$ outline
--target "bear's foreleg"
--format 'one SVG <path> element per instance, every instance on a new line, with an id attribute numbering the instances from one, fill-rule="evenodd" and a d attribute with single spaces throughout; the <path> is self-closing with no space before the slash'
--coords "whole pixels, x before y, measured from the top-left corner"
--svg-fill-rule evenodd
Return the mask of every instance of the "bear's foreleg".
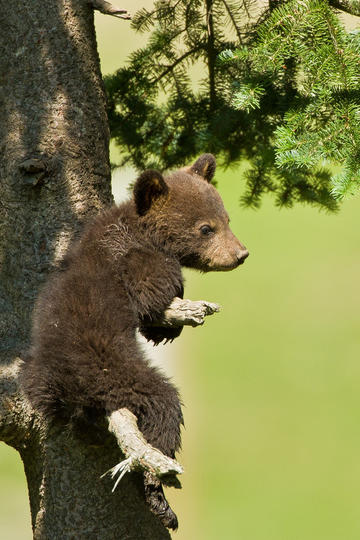
<path id="1" fill-rule="evenodd" d="M 220 305 L 202 300 L 198 301 L 192 301 L 179 297 L 175 297 L 165 311 L 156 321 L 148 317 L 143 319 L 139 329 L 142 335 L 149 341 L 153 341 L 156 346 L 162 341 L 171 341 L 179 336 L 184 326 L 191 326 L 193 327 L 202 325 L 205 321 L 205 317 L 220 311 Z"/>

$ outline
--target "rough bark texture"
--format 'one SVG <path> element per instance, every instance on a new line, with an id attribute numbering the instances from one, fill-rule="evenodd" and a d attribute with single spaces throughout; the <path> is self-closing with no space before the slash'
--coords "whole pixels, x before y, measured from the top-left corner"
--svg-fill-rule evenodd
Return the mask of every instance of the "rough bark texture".
<path id="1" fill-rule="evenodd" d="M 112 480 L 99 477 L 122 458 L 114 437 L 104 430 L 96 441 L 96 434 L 77 436 L 63 426 L 51 427 L 31 409 L 19 390 L 17 376 L 21 361 L 18 357 L 28 347 L 31 309 L 39 288 L 49 272 L 61 258 L 70 240 L 84 220 L 111 202 L 108 144 L 109 137 L 94 29 L 92 6 L 84 0 L 14 0 L 10 2 L 0 0 L 1 15 L 0 82 L 1 101 L 0 114 L 0 260 L 1 268 L 0 312 L 1 361 L 0 382 L 0 438 L 19 451 L 23 460 L 28 482 L 34 535 L 35 539 L 156 539 L 169 538 L 169 533 L 150 512 L 143 499 L 142 483 L 135 473 L 125 476 L 115 493 L 111 494 Z"/>
<path id="2" fill-rule="evenodd" d="M 0 384 L 0 433 L 3 440 L 18 450 L 24 463 L 28 483 L 35 540 L 42 540 L 157 539 L 170 538 L 169 534 L 157 518 L 152 515 L 143 499 L 143 482 L 141 476 L 133 473 L 127 475 L 122 479 L 115 492 L 111 493 L 113 483 L 109 477 L 101 479 L 101 474 L 123 458 L 116 443 L 115 438 L 99 427 L 99 432 L 83 432 L 81 438 L 70 431 L 59 426 L 49 426 L 28 406 L 18 387 L 17 376 L 21 361 L 17 359 L 1 371 Z"/>
<path id="3" fill-rule="evenodd" d="M 93 12 L 84 0 L 53 0 L 45 2 L 15 0 L 11 3 L 1 0 L 1 50 L 0 59 L 1 105 L 0 139 L 1 143 L 0 227 L 1 279 L 1 328 L 2 344 L 9 348 L 28 343 L 30 312 L 39 287 L 48 272 L 64 252 L 71 236 L 84 218 L 97 211 L 111 201 L 108 149 L 109 134 L 104 107 L 104 96 L 99 67 L 93 23 Z M 32 158 L 41 163 L 42 171 L 28 165 Z"/>

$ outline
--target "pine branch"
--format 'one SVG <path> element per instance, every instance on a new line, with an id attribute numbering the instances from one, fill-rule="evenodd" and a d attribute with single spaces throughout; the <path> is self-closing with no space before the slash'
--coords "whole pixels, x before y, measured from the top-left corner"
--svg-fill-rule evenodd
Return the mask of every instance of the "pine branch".
<path id="1" fill-rule="evenodd" d="M 318 172 L 323 164 L 343 164 L 347 174 L 333 179 L 337 194 L 341 191 L 340 182 L 345 187 L 358 182 L 358 169 L 352 158 L 360 154 L 359 112 L 353 112 L 359 107 L 360 69 L 360 41 L 358 32 L 347 33 L 338 19 L 331 4 L 322 0 L 271 0 L 271 6 L 250 19 L 251 0 L 174 0 L 155 2 L 156 14 L 146 14 L 146 26 L 153 30 L 149 45 L 133 54 L 129 69 L 122 70 L 118 90 L 112 93 L 109 101 L 112 105 L 111 127 L 117 142 L 128 148 L 126 158 L 139 167 L 157 166 L 161 169 L 183 165 L 194 157 L 195 150 L 220 154 L 227 166 L 245 157 L 249 162 L 253 172 L 247 176 L 248 190 L 244 197 L 249 205 L 259 204 L 262 193 L 272 191 L 280 204 L 290 205 L 300 200 L 331 209 L 335 207 L 329 175 Z M 200 61 L 206 69 L 206 75 L 195 94 L 188 76 L 188 67 Z M 234 43 L 228 42 L 224 30 L 229 24 L 240 43 L 236 51 Z M 164 90 L 167 98 L 159 103 L 159 93 Z M 129 83 L 135 88 L 132 96 L 128 96 Z M 348 0 L 347 5 L 356 5 Z"/>
<path id="2" fill-rule="evenodd" d="M 211 114 L 214 110 L 216 99 L 215 74 L 215 64 L 216 60 L 215 43 L 214 25 L 213 16 L 212 9 L 213 11 L 213 0 L 206 0 L 206 12 L 207 32 L 208 36 L 207 41 L 207 59 L 208 71 L 209 89 L 210 111 Z"/>
<path id="3" fill-rule="evenodd" d="M 167 75 L 172 71 L 173 71 L 176 66 L 182 62 L 187 58 L 195 53 L 195 52 L 204 48 L 203 44 L 200 44 L 199 46 L 187 51 L 182 55 L 176 59 L 176 61 L 172 64 L 154 80 L 152 82 L 154 85 L 158 83 Z"/>
<path id="4" fill-rule="evenodd" d="M 234 14 L 234 11 L 230 9 L 227 0 L 221 0 L 231 21 L 235 30 L 240 44 L 244 43 L 243 42 L 241 33 L 239 28 L 238 27 Z"/>

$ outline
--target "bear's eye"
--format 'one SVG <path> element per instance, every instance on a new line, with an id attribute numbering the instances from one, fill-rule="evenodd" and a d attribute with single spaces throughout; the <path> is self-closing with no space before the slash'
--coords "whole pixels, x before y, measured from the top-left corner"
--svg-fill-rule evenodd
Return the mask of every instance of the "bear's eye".
<path id="1" fill-rule="evenodd" d="M 208 225 L 202 225 L 200 229 L 202 235 L 207 236 L 213 232 L 214 232 L 212 227 Z"/>

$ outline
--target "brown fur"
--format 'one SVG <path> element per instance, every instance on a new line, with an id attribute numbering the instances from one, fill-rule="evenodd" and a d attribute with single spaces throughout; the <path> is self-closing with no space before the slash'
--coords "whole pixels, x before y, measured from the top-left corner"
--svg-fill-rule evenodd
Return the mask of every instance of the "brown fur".
<path id="1" fill-rule="evenodd" d="M 109 209 L 85 229 L 81 237 L 71 248 L 60 271 L 51 277 L 39 297 L 34 312 L 31 350 L 22 374 L 23 386 L 33 404 L 50 417 L 69 420 L 93 409 L 105 415 L 124 406 L 136 415 L 139 427 L 147 441 L 167 455 L 173 457 L 180 446 L 180 427 L 183 421 L 178 391 L 160 371 L 150 366 L 136 339 L 137 328 L 155 342 L 176 337 L 180 331 L 147 326 L 150 320 L 157 320 L 174 298 L 183 294 L 182 264 L 204 271 L 233 269 L 245 259 L 248 253 L 229 229 L 227 213 L 215 188 L 209 183 L 215 170 L 215 159 L 206 153 L 191 168 L 178 171 L 165 179 L 157 171 L 147 171 L 140 176 L 134 187 L 134 197 L 120 206 Z M 165 507 L 160 491 L 156 487 L 155 492 L 162 501 L 158 514 L 168 526 L 176 526 L 176 520 Z"/>

